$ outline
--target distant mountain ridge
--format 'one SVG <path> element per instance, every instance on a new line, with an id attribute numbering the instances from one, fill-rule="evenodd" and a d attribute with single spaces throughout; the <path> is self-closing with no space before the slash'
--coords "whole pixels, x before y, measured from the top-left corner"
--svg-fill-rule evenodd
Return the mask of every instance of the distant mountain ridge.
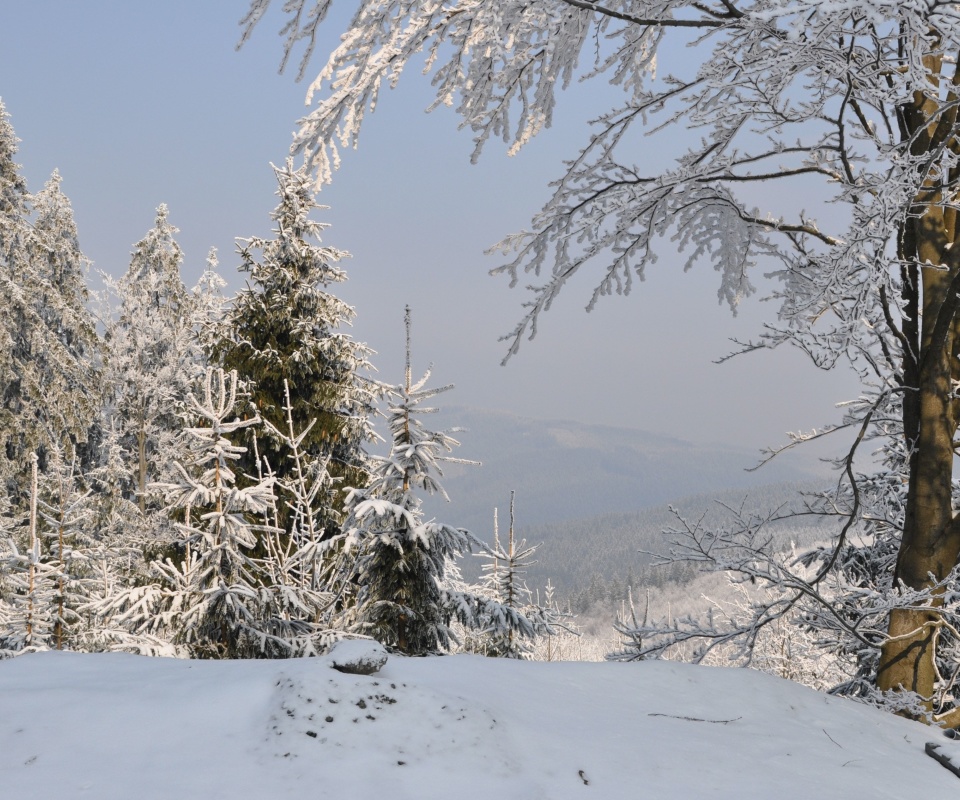
<path id="1" fill-rule="evenodd" d="M 769 484 L 806 483 L 827 474 L 822 464 L 801 454 L 774 461 L 755 473 L 745 471 L 758 462 L 759 454 L 752 450 L 717 444 L 697 444 L 641 430 L 558 420 L 534 420 L 505 412 L 452 406 L 425 420 L 433 428 L 464 427 L 466 431 L 454 435 L 463 445 L 452 455 L 482 461 L 482 467 L 451 465 L 444 469 L 443 484 L 452 500 L 449 504 L 435 497 L 426 502 L 427 512 L 439 520 L 467 529 L 481 538 L 491 539 L 493 508 L 500 508 L 501 530 L 505 524 L 511 489 L 516 491 L 518 525 L 526 527 L 608 514 L 634 512 L 686 497 L 731 489 L 747 489 Z"/>

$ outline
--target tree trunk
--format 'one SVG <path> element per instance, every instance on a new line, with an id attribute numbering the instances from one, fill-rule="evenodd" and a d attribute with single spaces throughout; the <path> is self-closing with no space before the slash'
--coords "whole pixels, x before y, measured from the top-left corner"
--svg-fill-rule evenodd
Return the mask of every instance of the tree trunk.
<path id="1" fill-rule="evenodd" d="M 957 372 L 951 334 L 947 343 L 937 343 L 935 350 L 921 350 L 917 436 L 908 440 L 913 452 L 903 533 L 894 579 L 913 589 L 926 589 L 944 579 L 957 562 L 960 551 L 960 527 L 955 523 L 952 505 L 953 436 L 957 427 L 951 392 L 951 373 Z M 886 690 L 901 688 L 914 691 L 927 698 L 933 695 L 935 677 L 934 656 L 938 614 L 928 611 L 901 609 L 891 614 L 888 632 L 891 640 L 883 646 L 878 677 L 879 688 Z M 944 303 L 940 310 L 943 314 L 954 303 Z"/>
<path id="2" fill-rule="evenodd" d="M 904 285 L 903 422 L 910 463 L 908 493 L 903 532 L 894 579 L 910 589 L 927 590 L 943 580 L 957 562 L 960 551 L 960 525 L 953 518 L 952 479 L 958 412 L 952 386 L 960 377 L 957 294 L 960 289 L 960 248 L 954 249 L 958 234 L 956 212 L 947 206 L 953 192 L 943 188 L 945 181 L 954 182 L 956 176 L 933 175 L 933 157 L 922 166 L 929 171 L 904 226 L 900 253 Z M 880 690 L 909 690 L 923 696 L 930 711 L 936 682 L 935 654 L 940 619 L 936 611 L 909 608 L 894 611 L 889 618 L 888 641 L 882 646 L 877 683 Z M 913 156 L 928 157 L 944 146 L 954 147 L 955 110 L 944 115 L 937 86 L 932 86 L 929 96 L 917 94 L 901 111 L 901 133 L 910 143 Z M 940 62 L 931 55 L 928 66 L 933 74 L 939 74 Z M 954 75 L 951 96 L 958 82 Z"/>
<path id="3" fill-rule="evenodd" d="M 146 508 L 146 483 L 147 479 L 146 436 L 146 424 L 144 419 L 142 419 L 137 434 L 138 456 L 138 504 L 141 514 L 145 514 Z"/>

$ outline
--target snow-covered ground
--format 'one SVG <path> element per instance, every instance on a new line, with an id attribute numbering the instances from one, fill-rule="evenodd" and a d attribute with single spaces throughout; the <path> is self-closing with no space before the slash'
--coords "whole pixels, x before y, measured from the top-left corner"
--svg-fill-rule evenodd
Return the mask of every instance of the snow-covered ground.
<path id="1" fill-rule="evenodd" d="M 369 676 L 345 675 L 330 668 L 330 658 L 280 661 L 205 662 L 147 658 L 120 654 L 40 653 L 0 662 L 0 797 L 13 800 L 89 798 L 127 800 L 271 800 L 275 798 L 504 799 L 530 800 L 755 798 L 797 800 L 960 797 L 960 780 L 923 753 L 928 740 L 960 749 L 938 731 L 753 671 L 702 667 L 673 663 L 532 663 L 459 656 L 418 659 L 392 657 L 379 673 Z"/>

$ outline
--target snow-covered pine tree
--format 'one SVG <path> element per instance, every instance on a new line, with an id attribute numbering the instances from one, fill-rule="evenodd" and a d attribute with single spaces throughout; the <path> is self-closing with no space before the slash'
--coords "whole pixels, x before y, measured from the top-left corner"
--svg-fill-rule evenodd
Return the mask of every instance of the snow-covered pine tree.
<path id="1" fill-rule="evenodd" d="M 39 457 L 32 452 L 29 456 L 30 468 L 28 510 L 21 518 L 21 524 L 14 527 L 13 535 L 8 541 L 8 551 L 3 558 L 3 570 L 6 575 L 3 620 L 4 625 L 0 630 L 0 655 L 8 656 L 27 651 L 51 649 L 55 644 L 58 621 L 58 586 L 61 575 L 54 564 L 44 557 L 40 531 L 39 498 Z"/>
<path id="2" fill-rule="evenodd" d="M 119 434 L 113 427 L 105 428 L 101 449 L 101 464 L 84 475 L 84 481 L 92 490 L 85 508 L 90 512 L 83 525 L 84 584 L 83 589 L 84 601 L 78 610 L 84 616 L 76 649 L 99 651 L 114 649 L 129 649 L 145 655 L 177 655 L 173 646 L 156 637 L 134 636 L 105 612 L 115 598 L 150 583 L 152 577 L 147 555 L 163 547 L 164 541 L 158 541 L 153 530 L 146 528 L 135 497 L 129 493 L 130 477 L 126 453 L 122 447 Z"/>
<path id="3" fill-rule="evenodd" d="M 472 463 L 446 455 L 459 443 L 446 432 L 432 432 L 425 429 L 418 416 L 437 411 L 420 405 L 453 387 L 424 388 L 431 374 L 429 369 L 416 384 L 411 380 L 410 331 L 410 310 L 406 310 L 407 349 L 404 384 L 393 388 L 387 414 L 392 437 L 392 448 L 388 457 L 373 457 L 373 478 L 367 487 L 352 487 L 347 494 L 348 517 L 344 526 L 344 541 L 348 552 L 355 554 L 356 605 L 352 623 L 357 632 L 372 636 L 389 648 L 415 656 L 449 649 L 451 640 L 450 623 L 455 617 L 468 627 L 476 623 L 472 599 L 459 592 L 447 592 L 448 566 L 478 543 L 467 531 L 446 524 L 424 520 L 419 492 L 446 494 L 438 480 L 441 463 Z"/>
<path id="4" fill-rule="evenodd" d="M 202 658 L 281 657 L 316 654 L 331 637 L 317 622 L 328 603 L 327 594 L 281 580 L 282 565 L 275 560 L 267 563 L 251 554 L 259 539 L 273 531 L 251 520 L 268 517 L 275 503 L 272 476 L 239 489 L 233 467 L 245 450 L 230 441 L 235 434 L 260 423 L 259 417 L 243 420 L 236 418 L 238 376 L 210 368 L 207 372 L 201 399 L 189 393 L 186 412 L 201 422 L 186 430 L 192 441 L 192 460 L 187 466 L 177 464 L 178 480 L 153 487 L 164 494 L 172 509 L 182 509 L 187 522 L 178 526 L 182 557 L 167 556 L 153 565 L 156 579 L 151 585 L 132 588 L 100 604 L 100 612 L 127 628 L 134 637 L 145 637 L 145 643 L 167 638 L 189 655 Z M 130 647 L 130 641 L 119 641 L 120 647 Z"/>
<path id="5" fill-rule="evenodd" d="M 99 344 L 92 318 L 86 306 L 85 272 L 88 264 L 80 250 L 71 205 L 61 190 L 58 172 L 32 201 L 13 161 L 17 142 L 4 107 L 0 102 L 0 289 L 7 303 L 0 321 L 0 473 L 7 481 L 17 503 L 22 504 L 27 493 L 23 467 L 30 452 L 37 452 L 43 470 L 49 452 L 60 447 L 71 453 L 87 441 L 99 411 L 100 397 L 97 369 Z"/>
<path id="6" fill-rule="evenodd" d="M 104 346 L 97 333 L 95 319 L 88 306 L 87 276 L 90 264 L 80 249 L 77 229 L 69 199 L 62 192 L 60 174 L 56 169 L 43 189 L 33 197 L 33 234 L 28 241 L 28 253 L 37 283 L 35 301 L 37 312 L 45 327 L 45 348 L 34 353 L 33 359 L 43 402 L 41 406 L 53 439 L 63 449 L 63 457 L 81 469 L 96 462 L 97 435 L 93 428 L 98 424 L 103 398 L 101 375 Z M 83 461 L 74 458 L 79 454 Z"/>
<path id="7" fill-rule="evenodd" d="M 104 278 L 119 300 L 119 316 L 109 327 L 107 334 L 108 360 L 108 380 L 113 394 L 110 418 L 128 455 L 129 495 L 135 497 L 142 514 L 148 510 L 147 487 L 150 482 L 171 479 L 178 454 L 176 442 L 182 426 L 178 413 L 182 409 L 192 380 L 201 369 L 196 339 L 192 326 L 192 301 L 180 275 L 182 252 L 174 237 L 178 230 L 168 222 L 168 208 L 163 204 L 157 209 L 156 224 L 135 247 L 128 270 L 119 281 Z"/>
<path id="8" fill-rule="evenodd" d="M 367 479 L 367 458 L 363 446 L 375 437 L 368 421 L 378 394 L 378 385 L 368 378 L 370 350 L 341 330 L 353 320 L 355 310 L 329 292 L 330 285 L 346 281 L 346 273 L 336 264 L 348 254 L 319 244 L 325 225 L 309 218 L 317 207 L 308 174 L 288 161 L 283 168 L 275 166 L 280 202 L 271 216 L 275 224 L 273 239 L 253 238 L 241 241 L 242 270 L 249 273 L 249 282 L 236 298 L 225 325 L 225 334 L 216 351 L 225 369 L 235 369 L 250 389 L 254 410 L 277 431 L 286 431 L 285 386 L 289 387 L 293 424 L 298 432 L 309 431 L 302 441 L 301 454 L 306 463 L 324 461 L 337 486 L 320 506 L 318 526 L 328 538 L 338 532 L 343 518 L 342 485 L 363 486 Z M 268 460 L 280 482 L 294 477 L 290 449 L 279 436 L 260 440 L 260 455 Z M 243 473 L 257 474 L 250 453 L 239 462 Z M 280 509 L 281 524 L 286 527 L 290 520 L 286 509 Z"/>
<path id="9" fill-rule="evenodd" d="M 19 473 L 18 454 L 21 438 L 29 434 L 22 423 L 23 391 L 19 375 L 18 352 L 23 350 L 22 333 L 26 327 L 30 306 L 27 295 L 20 283 L 21 276 L 29 273 L 25 242 L 29 236 L 29 198 L 25 181 L 19 173 L 19 165 L 14 161 L 19 141 L 15 134 L 4 104 L 0 101 L 0 288 L 8 305 L 0 319 L 0 457 L 0 475 L 9 485 Z"/>
<path id="10" fill-rule="evenodd" d="M 506 546 L 500 542 L 497 509 L 494 510 L 494 538 L 492 547 L 484 546 L 478 555 L 485 559 L 478 594 L 479 598 L 476 627 L 470 649 L 492 656 L 512 658 L 522 658 L 533 650 L 529 642 L 537 635 L 551 636 L 560 617 L 549 606 L 544 607 L 535 601 L 523 578 L 527 568 L 534 563 L 532 559 L 537 547 L 527 546 L 525 540 L 515 541 L 515 492 L 510 493 L 510 521 Z"/>
<path id="11" fill-rule="evenodd" d="M 220 336 L 228 301 L 223 292 L 227 284 L 219 271 L 219 261 L 216 247 L 211 247 L 206 260 L 206 267 L 198 282 L 191 290 L 193 301 L 193 325 L 199 347 L 204 354 L 209 357 Z"/>
<path id="12" fill-rule="evenodd" d="M 58 450 L 50 455 L 46 472 L 41 478 L 39 505 L 39 526 L 44 560 L 52 569 L 55 581 L 55 614 L 50 648 L 60 650 L 83 649 L 80 642 L 85 633 L 86 617 L 79 611 L 89 600 L 89 585 L 93 576 L 90 557 L 97 548 L 97 542 L 89 524 L 93 515 L 92 491 L 84 487 L 76 452 L 65 460 L 63 452 Z"/>
<path id="13" fill-rule="evenodd" d="M 288 450 L 290 468 L 286 477 L 276 483 L 281 502 L 288 509 L 288 524 L 286 529 L 280 529 L 278 514 L 272 518 L 273 527 L 282 531 L 284 535 L 269 537 L 267 544 L 269 562 L 279 574 L 271 577 L 271 583 L 285 585 L 296 583 L 318 590 L 322 587 L 333 587 L 337 582 L 339 567 L 343 562 L 339 547 L 324 535 L 325 504 L 330 496 L 333 480 L 327 469 L 329 458 L 311 459 L 304 455 L 303 446 L 314 425 L 314 420 L 303 430 L 298 432 L 293 419 L 293 405 L 288 384 L 284 381 L 284 409 L 287 421 L 286 431 L 280 431 L 267 422 L 266 427 L 274 441 L 282 443 Z M 272 469 L 267 461 L 265 467 Z"/>

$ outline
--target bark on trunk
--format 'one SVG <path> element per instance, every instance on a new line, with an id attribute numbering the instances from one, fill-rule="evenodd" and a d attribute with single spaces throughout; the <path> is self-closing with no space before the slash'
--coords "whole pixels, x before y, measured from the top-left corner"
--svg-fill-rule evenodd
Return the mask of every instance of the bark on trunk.
<path id="1" fill-rule="evenodd" d="M 952 496 L 953 444 L 958 418 L 957 401 L 953 396 L 953 381 L 960 379 L 957 293 L 960 289 L 960 247 L 953 249 L 957 238 L 957 213 L 948 207 L 952 192 L 943 188 L 957 178 L 938 174 L 927 160 L 922 168 L 929 171 L 906 221 L 900 241 L 905 322 L 902 382 L 905 392 L 903 408 L 904 435 L 911 455 L 904 527 L 894 579 L 913 589 L 927 589 L 941 581 L 956 564 L 960 550 L 960 527 L 954 520 Z M 925 697 L 930 711 L 936 683 L 935 655 L 939 620 L 937 611 L 907 608 L 891 613 L 887 642 L 882 646 L 877 685 L 882 690 L 910 690 Z M 919 94 L 900 110 L 901 133 L 915 156 L 927 157 L 943 146 L 955 148 L 956 110 L 944 113 L 938 85 L 932 85 L 929 94 Z M 930 56 L 926 65 L 933 75 L 941 73 L 940 57 Z M 958 75 L 954 75 L 947 96 L 955 98 Z"/>
<path id="2" fill-rule="evenodd" d="M 141 514 L 145 514 L 146 508 L 146 488 L 147 476 L 146 437 L 145 422 L 141 419 L 141 424 L 137 434 L 138 454 L 138 503 Z"/>
<path id="3" fill-rule="evenodd" d="M 929 211 L 919 223 L 917 261 L 930 264 L 920 269 L 923 307 L 915 386 L 906 388 L 917 396 L 915 402 L 904 405 L 904 429 L 913 452 L 903 533 L 894 579 L 913 589 L 927 589 L 943 579 L 956 564 L 960 550 L 960 529 L 954 522 L 952 495 L 953 441 L 957 428 L 956 402 L 952 395 L 952 381 L 960 378 L 956 348 L 957 291 L 960 287 L 960 268 L 952 249 L 952 239 L 936 211 Z M 882 649 L 877 686 L 885 690 L 907 689 L 930 699 L 936 686 L 935 649 L 939 614 L 929 611 L 903 609 L 892 612 L 888 632 L 890 639 Z"/>

